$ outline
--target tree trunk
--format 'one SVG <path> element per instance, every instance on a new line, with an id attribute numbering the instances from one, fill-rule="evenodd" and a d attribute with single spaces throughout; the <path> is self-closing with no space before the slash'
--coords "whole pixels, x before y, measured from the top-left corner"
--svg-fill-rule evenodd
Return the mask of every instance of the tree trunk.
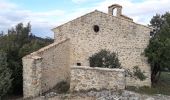
<path id="1" fill-rule="evenodd" d="M 157 83 L 160 76 L 160 68 L 159 64 L 155 64 L 155 65 L 152 71 L 151 76 L 151 80 L 152 84 Z"/>

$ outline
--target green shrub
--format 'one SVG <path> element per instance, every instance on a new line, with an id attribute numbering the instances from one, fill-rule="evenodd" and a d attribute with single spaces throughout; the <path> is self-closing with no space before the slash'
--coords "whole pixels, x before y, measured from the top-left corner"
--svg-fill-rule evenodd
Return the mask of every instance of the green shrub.
<path id="1" fill-rule="evenodd" d="M 127 68 L 125 74 L 126 72 L 126 78 L 127 76 L 130 77 L 137 79 L 141 79 L 139 80 L 143 81 L 148 77 L 144 75 L 145 72 L 144 71 L 142 72 L 140 68 L 138 66 L 134 66 L 133 68 L 133 72 L 132 72 L 128 69 Z"/>
<path id="2" fill-rule="evenodd" d="M 5 53 L 0 51 L 0 99 L 5 95 L 6 95 L 8 91 L 11 87 L 11 83 L 12 81 L 11 76 L 11 72 L 9 68 L 7 68 L 7 61 L 6 54 Z"/>
<path id="3" fill-rule="evenodd" d="M 114 52 L 110 53 L 112 52 L 105 50 L 101 50 L 100 52 L 96 53 L 90 57 L 89 56 L 90 67 L 95 67 L 110 68 L 120 68 L 120 64 L 118 58 Z"/>
<path id="4" fill-rule="evenodd" d="M 23 73 L 22 57 L 23 57 L 28 54 L 41 48 L 53 42 L 53 39 L 46 38 L 42 38 L 35 36 L 32 34 L 31 33 L 31 26 L 29 22 L 25 27 L 22 23 L 17 24 L 15 27 L 8 30 L 7 34 L 5 34 L 0 36 L 0 50 L 1 50 L 5 51 L 6 55 L 7 62 L 7 66 L 11 72 L 10 71 L 12 80 L 13 79 L 11 87 L 9 92 L 7 93 L 14 95 L 22 95 L 23 93 L 23 82 L 22 71 Z"/>
<path id="5" fill-rule="evenodd" d="M 142 72 L 140 68 L 138 66 L 134 66 L 133 71 L 133 75 L 142 81 L 146 79 L 147 78 L 144 74 L 145 72 L 144 71 Z"/>
<path id="6" fill-rule="evenodd" d="M 70 85 L 69 83 L 65 81 L 62 81 L 56 85 L 56 89 L 58 90 L 58 93 L 65 93 L 69 91 Z"/>
<path id="7" fill-rule="evenodd" d="M 58 83 L 57 84 L 55 87 L 45 93 L 53 92 L 60 93 L 67 93 L 69 91 L 70 85 L 68 82 L 63 80 L 64 81 L 62 81 Z"/>

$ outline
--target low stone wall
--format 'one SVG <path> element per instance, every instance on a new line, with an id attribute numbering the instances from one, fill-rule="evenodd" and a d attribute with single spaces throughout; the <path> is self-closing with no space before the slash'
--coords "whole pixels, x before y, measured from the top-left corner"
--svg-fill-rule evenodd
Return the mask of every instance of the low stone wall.
<path id="1" fill-rule="evenodd" d="M 69 39 L 67 39 L 60 42 L 51 44 L 50 45 L 43 48 L 26 56 L 22 59 L 23 63 L 23 88 L 24 98 L 30 97 L 34 97 L 42 94 L 42 93 L 47 91 L 51 89 L 57 85 L 57 83 L 62 82 L 60 81 L 65 81 L 69 83 L 70 79 L 70 44 Z"/>
<path id="2" fill-rule="evenodd" d="M 84 91 L 94 89 L 98 90 L 105 89 L 120 90 L 125 89 L 125 74 L 124 69 L 116 69 L 100 68 L 94 68 L 86 66 L 75 66 L 71 67 L 71 75 L 70 90 L 71 92 L 75 91 L 79 91 L 84 90 Z"/>

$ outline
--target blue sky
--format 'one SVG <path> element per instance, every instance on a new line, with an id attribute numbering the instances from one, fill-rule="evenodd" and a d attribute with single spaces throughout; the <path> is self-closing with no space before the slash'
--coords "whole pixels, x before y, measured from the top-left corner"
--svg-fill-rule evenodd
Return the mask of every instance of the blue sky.
<path id="1" fill-rule="evenodd" d="M 123 6 L 123 14 L 124 14 L 134 19 L 135 22 L 142 24 L 147 25 L 152 17 L 154 15 L 157 13 L 162 14 L 169 10 L 170 10 L 170 0 L 0 0 L 0 30 L 6 31 L 10 28 L 21 22 L 26 23 L 31 22 L 32 28 L 32 33 L 39 36 L 44 37 L 53 37 L 53 33 L 51 29 L 66 22 L 76 18 L 87 13 L 95 10 L 96 9 L 103 12 L 107 13 L 107 7 L 115 3 L 119 4 Z"/>

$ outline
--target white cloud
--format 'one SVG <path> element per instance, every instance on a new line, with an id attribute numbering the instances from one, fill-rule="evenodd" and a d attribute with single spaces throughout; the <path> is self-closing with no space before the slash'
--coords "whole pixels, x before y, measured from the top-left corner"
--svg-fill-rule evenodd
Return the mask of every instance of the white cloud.
<path id="1" fill-rule="evenodd" d="M 17 5 L 6 1 L 4 0 L 0 0 L 0 9 L 3 10 L 1 9 L 6 10 L 12 9 L 17 7 Z"/>
<path id="2" fill-rule="evenodd" d="M 170 10 L 170 5 L 169 7 L 170 1 L 170 0 L 145 0 L 141 2 L 132 2 L 132 0 L 104 0 L 100 2 L 93 4 L 93 6 L 89 7 L 85 7 L 76 9 L 71 12 L 59 10 L 54 10 L 42 12 L 35 12 L 28 10 L 22 10 L 15 4 L 13 4 L 4 0 L 0 0 L 0 9 L 4 9 L 5 10 L 0 10 L 0 31 L 3 30 L 7 29 L 6 30 L 12 26 L 15 26 L 17 23 L 22 22 L 26 23 L 31 21 L 32 29 L 33 29 L 33 33 L 38 33 L 39 36 L 44 36 L 42 37 L 49 36 L 53 37 L 53 33 L 49 30 L 68 21 L 72 20 L 96 9 L 104 12 L 107 13 L 108 6 L 115 3 L 119 4 L 123 6 L 123 14 L 133 18 L 135 22 L 147 25 L 152 17 L 154 15 L 157 13 L 162 14 Z M 76 3 L 80 3 L 88 1 L 86 0 L 71 0 L 75 2 Z"/>
<path id="3" fill-rule="evenodd" d="M 44 17 L 55 16 L 63 15 L 64 13 L 64 11 L 60 10 L 51 10 L 53 11 L 43 12 L 39 12 L 31 14 L 31 15 L 40 17 Z"/>
<path id="4" fill-rule="evenodd" d="M 53 37 L 53 34 L 51 30 L 54 26 L 55 22 L 53 21 L 58 22 L 54 20 L 57 19 L 58 16 L 62 16 L 65 12 L 61 10 L 54 10 L 43 12 L 32 12 L 34 11 L 20 9 L 19 7 L 13 5 L 16 5 L 14 4 L 0 0 L 0 8 L 2 4 L 3 4 L 6 9 L 4 10 L 0 10 L 0 32 L 1 30 L 6 31 L 10 28 L 15 26 L 17 24 L 21 22 L 23 22 L 25 24 L 29 22 L 31 22 L 32 28 L 34 35 L 36 32 L 36 35 L 44 37 L 48 36 Z"/>
<path id="5" fill-rule="evenodd" d="M 124 14 L 133 18 L 135 22 L 137 22 L 143 24 L 149 24 L 149 22 L 153 15 L 155 15 L 157 13 L 161 14 L 165 13 L 165 12 L 170 10 L 170 5 L 169 7 L 170 1 L 170 0 L 145 0 L 142 2 L 132 2 L 132 0 L 105 0 L 101 2 L 95 5 L 97 6 L 95 8 L 105 12 L 107 12 L 107 7 L 112 4 L 116 3 L 122 5 L 123 7 L 123 14 Z"/>
<path id="6" fill-rule="evenodd" d="M 56 20 L 56 22 L 55 27 L 62 24 L 72 20 L 86 14 L 87 13 L 92 12 L 90 11 L 94 11 L 90 8 L 80 8 L 73 11 L 74 12 L 69 12 L 65 15 L 60 18 L 61 19 Z"/>
<path id="7" fill-rule="evenodd" d="M 67 14 L 67 16 L 63 16 L 63 19 L 58 21 L 59 23 L 63 23 L 69 21 L 87 13 L 87 12 L 94 11 L 96 9 L 103 12 L 107 13 L 108 11 L 108 6 L 109 6 L 116 3 L 117 4 L 119 4 L 123 6 L 123 14 L 124 14 L 134 19 L 135 22 L 146 25 L 149 24 L 150 19 L 157 13 L 161 14 L 165 13 L 165 12 L 170 10 L 170 5 L 169 7 L 170 1 L 170 0 L 145 0 L 141 2 L 133 2 L 133 0 L 104 0 L 102 1 L 97 3 L 90 7 L 86 8 L 80 8 L 78 9 L 73 12 Z M 77 1 L 81 2 L 84 0 L 80 1 L 78 0 Z"/>

